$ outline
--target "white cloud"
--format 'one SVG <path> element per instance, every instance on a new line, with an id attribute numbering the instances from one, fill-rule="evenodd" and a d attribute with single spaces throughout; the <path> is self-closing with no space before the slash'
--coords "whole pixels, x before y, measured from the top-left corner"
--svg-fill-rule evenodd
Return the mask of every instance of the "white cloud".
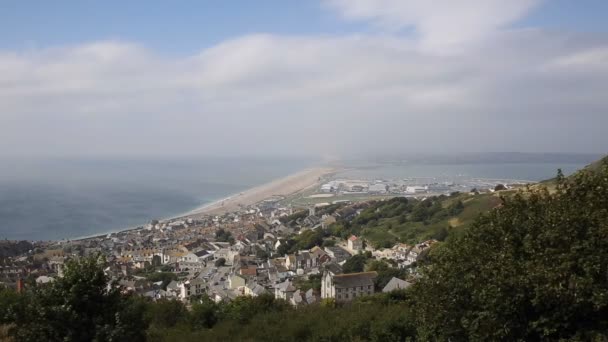
<path id="1" fill-rule="evenodd" d="M 342 14 L 345 18 L 355 20 L 368 20 L 386 29 L 393 30 L 408 28 L 413 28 L 420 38 L 421 45 L 428 49 L 461 49 L 463 44 L 474 42 L 485 38 L 495 30 L 503 27 L 521 18 L 540 3 L 540 0 L 441 0 L 437 1 L 419 0 L 326 0 L 327 4 Z"/>
<path id="2" fill-rule="evenodd" d="M 605 91 L 608 87 L 608 74 L 597 70 L 605 58 L 606 41 L 586 39 L 584 35 L 560 35 L 536 30 L 499 30 L 493 25 L 492 40 L 479 40 L 457 54 L 439 54 L 420 46 L 420 39 L 391 34 L 334 36 L 307 36 L 249 35 L 226 41 L 189 56 L 167 57 L 131 42 L 108 41 L 22 52 L 0 50 L 0 154 L 286 154 L 348 154 L 356 152 L 399 151 L 407 152 L 520 150 L 525 151 L 582 151 L 599 152 L 608 145 L 608 139 L 601 128 L 607 126 Z"/>

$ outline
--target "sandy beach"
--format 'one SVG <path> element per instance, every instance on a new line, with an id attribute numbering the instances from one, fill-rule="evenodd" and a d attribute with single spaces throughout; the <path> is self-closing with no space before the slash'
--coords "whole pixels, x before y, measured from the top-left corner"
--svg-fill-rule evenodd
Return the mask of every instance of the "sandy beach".
<path id="1" fill-rule="evenodd" d="M 307 169 L 280 179 L 246 190 L 242 192 L 200 207 L 182 215 L 182 217 L 187 216 L 196 216 L 208 214 L 220 214 L 231 211 L 237 210 L 244 206 L 252 205 L 274 196 L 287 196 L 305 190 L 318 184 L 320 178 L 336 171 L 334 168 L 326 167 L 319 167 Z"/>

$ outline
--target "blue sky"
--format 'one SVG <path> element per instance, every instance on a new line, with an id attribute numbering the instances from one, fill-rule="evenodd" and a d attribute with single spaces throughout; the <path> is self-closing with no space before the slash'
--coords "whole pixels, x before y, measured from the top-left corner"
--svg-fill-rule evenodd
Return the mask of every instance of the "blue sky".
<path id="1" fill-rule="evenodd" d="M 608 99 L 608 19 L 608 0 L 402 0 L 112 1 L 6 1 L 0 1 L 0 155 L 62 156 L 249 155 L 292 154 L 334 156 L 399 152 L 491 152 L 495 151 L 604 153 L 608 147 Z"/>
<path id="2" fill-rule="evenodd" d="M 291 35 L 314 34 L 338 35 L 351 33 L 376 32 L 376 28 L 355 21 L 337 20 L 337 14 L 328 10 L 321 2 L 310 0 L 295 1 L 275 0 L 238 1 L 232 0 L 221 1 L 217 0 L 201 1 L 190 0 L 174 1 L 120 1 L 116 0 L 96 1 L 83 0 L 46 1 L 9 0 L 0 2 L 0 49 L 23 49 L 82 43 L 90 41 L 111 39 L 138 42 L 165 54 L 182 54 L 191 53 L 230 38 L 250 33 L 267 33 Z M 533 27 L 544 27 L 549 29 L 600 32 L 608 31 L 608 0 L 548 0 L 519 21 L 514 26 Z"/>
<path id="3" fill-rule="evenodd" d="M 8 1 L 0 3 L 0 43 L 3 48 L 45 47 L 60 44 L 75 44 L 93 40 L 116 39 L 135 41 L 170 54 L 193 52 L 226 39 L 249 33 L 304 34 L 340 34 L 365 30 L 365 26 L 359 23 L 337 21 L 335 13 L 324 10 L 319 2 L 306 0 L 302 1 L 261 0 L 255 1 L 122 1 L 110 0 L 106 1 Z"/>

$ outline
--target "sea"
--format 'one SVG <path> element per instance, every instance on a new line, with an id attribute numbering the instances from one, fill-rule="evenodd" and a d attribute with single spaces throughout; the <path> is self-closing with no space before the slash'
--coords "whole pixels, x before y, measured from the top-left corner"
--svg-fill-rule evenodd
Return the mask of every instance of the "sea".
<path id="1" fill-rule="evenodd" d="M 294 173 L 314 164 L 313 159 L 269 158 L 205 158 L 201 159 L 46 159 L 42 160 L 4 159 L 0 162 L 0 239 L 19 240 L 56 240 L 83 237 L 141 226 L 155 219 L 163 219 L 179 215 L 201 206 L 247 189 Z"/>
<path id="2" fill-rule="evenodd" d="M 19 240 L 51 240 L 70 239 L 117 231 L 144 225 L 152 220 L 173 217 L 209 203 L 250 188 L 319 164 L 319 160 L 308 158 L 242 158 L 138 159 L 22 159 L 14 158 L 0 160 L 0 239 Z M 410 177 L 433 177 L 456 176 L 537 181 L 553 177 L 559 167 L 567 174 L 583 167 L 588 163 L 577 160 L 576 162 L 542 163 L 448 163 L 441 164 L 409 163 L 396 165 L 383 163 L 359 167 L 339 173 L 339 177 L 372 179 L 377 178 L 395 179 Z"/>

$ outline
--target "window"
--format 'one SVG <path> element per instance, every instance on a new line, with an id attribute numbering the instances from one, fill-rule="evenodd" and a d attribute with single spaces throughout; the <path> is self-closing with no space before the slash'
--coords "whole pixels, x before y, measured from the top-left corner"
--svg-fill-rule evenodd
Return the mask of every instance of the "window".
<path id="1" fill-rule="evenodd" d="M 353 297 L 354 299 L 357 295 L 355 292 L 353 295 Z"/>
<path id="2" fill-rule="evenodd" d="M 368 285 L 368 290 L 371 289 L 371 285 Z"/>
<path id="3" fill-rule="evenodd" d="M 347 294 L 345 294 L 345 299 L 348 299 L 349 297 L 349 295 Z"/>
<path id="4" fill-rule="evenodd" d="M 337 295 L 337 299 L 341 299 L 341 295 Z"/>

